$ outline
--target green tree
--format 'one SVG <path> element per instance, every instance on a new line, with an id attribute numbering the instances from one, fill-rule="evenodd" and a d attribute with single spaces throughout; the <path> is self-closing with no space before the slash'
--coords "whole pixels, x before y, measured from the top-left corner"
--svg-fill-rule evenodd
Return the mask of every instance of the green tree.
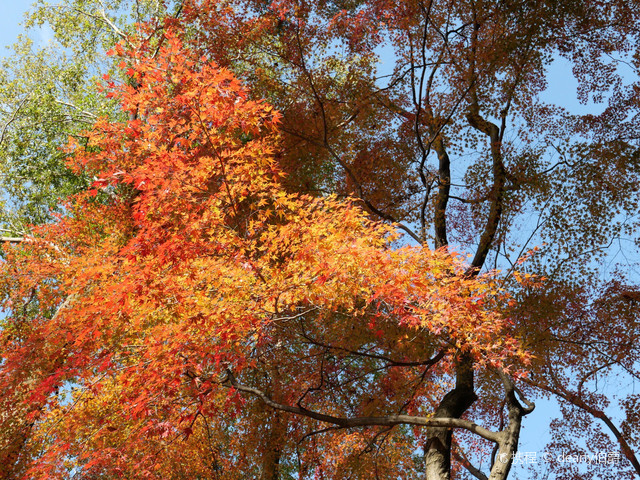
<path id="1" fill-rule="evenodd" d="M 2 106 L 2 129 L 0 139 L 1 186 L 3 193 L 3 207 L 1 221 L 5 230 L 11 234 L 28 233 L 29 225 L 43 223 L 51 218 L 51 214 L 59 211 L 62 199 L 88 186 L 91 180 L 74 174 L 65 168 L 65 154 L 61 149 L 70 136 L 86 141 L 83 133 L 100 117 L 126 118 L 118 104 L 106 98 L 97 88 L 103 75 L 116 73 L 114 60 L 106 56 L 105 52 L 128 34 L 135 31 L 134 23 L 168 15 L 166 9 L 158 2 L 131 2 L 117 0 L 101 2 L 71 1 L 50 5 L 46 2 L 35 3 L 25 18 L 26 31 L 13 47 L 13 54 L 4 59 L 0 71 L 0 102 Z M 41 27 L 52 34 L 45 44 L 39 37 Z M 121 81 L 129 81 L 124 74 Z"/>

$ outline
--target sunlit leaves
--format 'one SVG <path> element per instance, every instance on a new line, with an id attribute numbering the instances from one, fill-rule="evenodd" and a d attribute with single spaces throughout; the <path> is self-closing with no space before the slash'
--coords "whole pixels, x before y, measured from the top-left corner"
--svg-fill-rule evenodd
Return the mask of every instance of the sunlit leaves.
<path id="1" fill-rule="evenodd" d="M 232 437 L 231 431 L 254 431 L 261 417 L 258 400 L 241 396 L 223 382 L 228 369 L 245 382 L 267 385 L 279 401 L 304 404 L 337 415 L 375 415 L 405 408 L 427 414 L 442 379 L 450 373 L 452 357 L 459 351 L 469 352 L 482 365 L 501 365 L 510 358 L 526 359 L 510 333 L 510 325 L 497 311 L 499 291 L 490 279 L 467 276 L 465 264 L 448 252 L 416 247 L 390 248 L 397 235 L 392 228 L 372 221 L 355 203 L 329 196 L 315 198 L 286 192 L 274 156 L 279 147 L 279 114 L 265 102 L 253 100 L 232 74 L 186 49 L 170 30 L 157 54 L 141 48 L 118 53 L 131 62 L 139 87 L 112 85 L 109 90 L 135 118 L 123 123 L 100 119 L 88 133 L 87 146 L 72 140 L 67 148 L 69 168 L 94 179 L 89 189 L 69 199 L 65 214 L 10 251 L 1 275 L 9 316 L 3 321 L 2 406 L 17 405 L 26 410 L 34 432 L 28 438 L 8 432 L 9 440 L 27 439 L 15 449 L 25 462 L 30 458 L 26 444 L 43 452 L 33 458 L 29 475 L 40 479 L 79 469 L 95 475 L 126 475 L 130 478 L 161 478 L 177 463 L 192 462 L 194 470 L 210 476 L 214 462 L 239 463 L 243 447 L 228 439 L 219 445 L 210 434 Z M 335 432 L 335 438 L 307 444 L 301 454 L 307 469 L 327 472 L 347 468 L 364 475 L 376 465 L 357 460 L 369 434 Z M 389 458 L 378 465 L 398 474 L 408 467 L 398 456 L 414 448 L 407 431 L 400 430 L 388 437 Z M 299 437 L 316 426 L 306 419 L 281 417 Z M 247 459 L 258 469 L 273 454 L 263 449 Z M 285 430 L 274 427 L 272 441 L 288 449 Z M 438 351 L 432 374 L 418 373 Z M 200 450 L 198 440 L 207 437 L 208 452 Z"/>

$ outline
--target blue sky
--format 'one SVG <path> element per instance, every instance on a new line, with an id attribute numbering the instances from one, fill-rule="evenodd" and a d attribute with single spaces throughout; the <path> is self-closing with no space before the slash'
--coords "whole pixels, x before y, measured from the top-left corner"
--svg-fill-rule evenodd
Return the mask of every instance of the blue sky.
<path id="1" fill-rule="evenodd" d="M 2 7 L 2 13 L 0 16 L 0 44 L 3 48 L 0 52 L 4 57 L 8 52 L 6 46 L 13 44 L 22 30 L 22 21 L 24 12 L 31 6 L 32 2 L 29 0 L 0 0 Z"/>

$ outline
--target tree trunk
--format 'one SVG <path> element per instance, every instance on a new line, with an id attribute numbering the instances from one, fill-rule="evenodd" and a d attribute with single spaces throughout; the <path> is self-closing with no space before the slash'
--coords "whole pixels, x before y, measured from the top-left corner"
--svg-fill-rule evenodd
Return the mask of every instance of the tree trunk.
<path id="1" fill-rule="evenodd" d="M 446 394 L 434 414 L 434 418 L 460 418 L 477 398 L 474 389 L 474 383 L 473 360 L 467 355 L 462 355 L 458 362 L 456 373 L 456 387 Z M 425 447 L 425 480 L 450 480 L 451 455 L 452 433 L 451 428 L 440 428 L 432 427 L 427 429 L 427 443 Z"/>

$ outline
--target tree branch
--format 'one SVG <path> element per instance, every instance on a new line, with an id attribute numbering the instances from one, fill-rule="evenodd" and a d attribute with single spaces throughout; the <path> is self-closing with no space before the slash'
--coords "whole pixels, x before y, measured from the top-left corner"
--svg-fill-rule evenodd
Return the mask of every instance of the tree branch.
<path id="1" fill-rule="evenodd" d="M 487 429 L 470 421 L 454 418 L 444 418 L 422 417 L 406 415 L 392 415 L 376 417 L 354 417 L 350 418 L 333 416 L 309 410 L 303 407 L 298 407 L 280 403 L 273 400 L 261 390 L 238 383 L 232 372 L 228 369 L 226 378 L 220 383 L 224 386 L 235 389 L 241 392 L 250 394 L 259 398 L 268 406 L 275 409 L 307 417 L 343 428 L 379 426 L 412 425 L 445 428 L 462 428 L 493 442 L 500 443 L 503 436 L 501 432 L 497 433 Z"/>
<path id="2" fill-rule="evenodd" d="M 488 480 L 488 478 L 485 474 L 472 464 L 464 454 L 457 443 L 457 449 L 453 450 L 452 454 L 455 459 L 466 469 L 475 477 L 480 480 Z"/>
<path id="3" fill-rule="evenodd" d="M 309 342 L 314 345 L 333 350 L 339 350 L 354 355 L 383 361 L 387 362 L 390 366 L 406 367 L 431 366 L 441 360 L 445 356 L 446 351 L 442 350 L 435 355 L 434 357 L 427 360 L 408 362 L 395 360 L 388 357 L 349 349 L 324 343 L 314 339 L 304 332 L 300 335 Z"/>
<path id="4" fill-rule="evenodd" d="M 6 237 L 2 236 L 1 238 L 0 236 L 0 243 L 21 243 L 26 241 L 28 240 L 24 237 Z"/>
<path id="5" fill-rule="evenodd" d="M 546 384 L 540 384 L 529 382 L 532 385 L 559 397 L 578 408 L 586 412 L 596 418 L 601 420 L 609 429 L 619 443 L 622 452 L 632 465 L 637 474 L 640 476 L 640 462 L 629 444 L 622 433 L 604 411 L 590 405 L 580 396 L 559 385 L 555 388 Z"/>

